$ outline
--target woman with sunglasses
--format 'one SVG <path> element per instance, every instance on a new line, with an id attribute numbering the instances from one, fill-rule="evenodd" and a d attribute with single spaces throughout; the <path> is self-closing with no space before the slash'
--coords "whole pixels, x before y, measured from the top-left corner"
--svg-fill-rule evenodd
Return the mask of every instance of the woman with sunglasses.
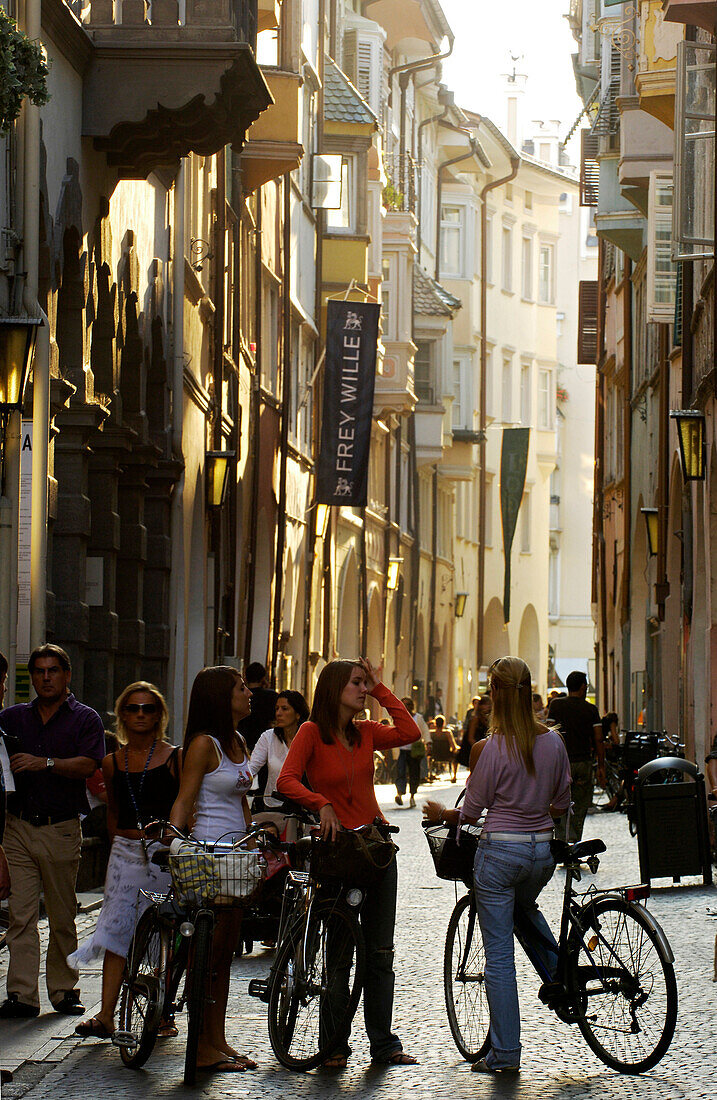
<path id="1" fill-rule="evenodd" d="M 250 714 L 251 692 L 235 668 L 228 666 L 216 666 L 203 669 L 197 674 L 191 692 L 183 746 L 185 760 L 180 790 L 170 814 L 170 821 L 177 829 L 185 830 L 193 819 L 192 834 L 200 840 L 213 842 L 226 837 L 238 839 L 245 835 L 251 820 L 247 797 L 253 781 L 246 742 L 236 729 L 240 721 Z M 205 1010 L 197 1055 L 197 1068 L 207 1072 L 234 1073 L 256 1068 L 256 1062 L 238 1053 L 227 1041 L 225 1022 L 229 990 L 231 964 L 241 925 L 241 910 L 229 909 L 218 911 L 212 945 L 211 998 Z"/>
<path id="2" fill-rule="evenodd" d="M 169 876 L 151 862 L 150 857 L 156 842 L 148 842 L 143 829 L 151 821 L 168 818 L 179 789 L 182 751 L 164 741 L 169 718 L 166 702 L 157 688 L 148 682 L 140 681 L 129 685 L 119 696 L 115 704 L 116 726 L 119 748 L 104 758 L 102 768 L 107 797 L 107 823 L 112 842 L 105 884 L 103 904 L 94 933 L 68 960 L 73 967 L 84 966 L 104 952 L 101 1008 L 97 1015 L 78 1024 L 75 1030 L 79 1036 L 110 1039 L 114 1031 L 114 1014 L 123 976 L 127 953 L 138 917 L 149 902 L 147 892 L 165 893 L 169 887 Z M 178 1034 L 172 1022 L 167 1021 L 159 1033 L 165 1037 Z"/>
<path id="3" fill-rule="evenodd" d="M 428 801 L 423 810 L 430 822 L 457 825 L 475 822 L 484 810 L 488 810 L 475 857 L 474 878 L 478 916 L 485 949 L 485 982 L 490 1011 L 490 1048 L 485 1057 L 473 1064 L 472 1070 L 485 1073 L 518 1072 L 520 1061 L 520 1022 L 514 954 L 513 913 L 517 904 L 535 927 L 548 968 L 556 968 L 558 946 L 537 904 L 537 897 L 553 875 L 555 864 L 550 847 L 554 819 L 566 811 L 570 801 L 570 771 L 566 748 L 559 734 L 537 719 L 533 707 L 530 669 L 520 658 L 509 656 L 497 660 L 489 669 L 491 708 L 489 734 L 466 785 L 466 796 L 461 809 L 448 809 L 436 802 Z"/>

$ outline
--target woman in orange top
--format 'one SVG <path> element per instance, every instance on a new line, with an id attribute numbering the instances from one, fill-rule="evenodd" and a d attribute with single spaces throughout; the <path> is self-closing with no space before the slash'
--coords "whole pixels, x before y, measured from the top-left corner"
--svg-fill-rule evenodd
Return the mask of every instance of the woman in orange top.
<path id="1" fill-rule="evenodd" d="M 353 829 L 383 817 L 375 796 L 373 752 L 412 743 L 420 734 L 405 706 L 380 682 L 367 660 L 334 660 L 323 668 L 317 683 L 309 721 L 302 725 L 294 739 L 276 785 L 287 798 L 319 813 L 321 838 L 334 839 L 339 828 Z M 366 891 L 360 914 L 366 947 L 366 973 L 364 987 L 364 1017 L 373 1060 L 395 1065 L 414 1065 L 418 1060 L 404 1053 L 399 1037 L 391 1031 L 394 986 L 393 943 L 396 908 L 397 872 L 395 859 L 377 883 Z M 388 712 L 395 724 L 386 726 L 374 721 L 353 721 L 364 708 L 367 693 L 372 695 Z M 345 1042 L 325 1064 L 337 1068 L 345 1068 L 350 1051 L 347 1033 Z M 302 783 L 305 773 L 313 790 Z"/>

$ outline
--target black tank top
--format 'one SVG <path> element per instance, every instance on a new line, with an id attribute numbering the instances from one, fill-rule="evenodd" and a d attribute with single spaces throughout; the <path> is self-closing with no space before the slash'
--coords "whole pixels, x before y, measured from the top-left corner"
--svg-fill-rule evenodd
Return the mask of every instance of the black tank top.
<path id="1" fill-rule="evenodd" d="M 116 754 L 112 754 L 114 770 L 112 780 L 117 810 L 117 828 L 121 830 L 136 830 L 138 826 L 136 812 L 128 787 L 128 779 L 132 786 L 142 825 L 157 820 L 167 820 L 179 790 L 178 748 L 175 747 L 172 753 L 163 764 L 147 770 L 140 795 L 141 772 L 133 772 L 125 773 L 124 767 L 118 767 Z"/>

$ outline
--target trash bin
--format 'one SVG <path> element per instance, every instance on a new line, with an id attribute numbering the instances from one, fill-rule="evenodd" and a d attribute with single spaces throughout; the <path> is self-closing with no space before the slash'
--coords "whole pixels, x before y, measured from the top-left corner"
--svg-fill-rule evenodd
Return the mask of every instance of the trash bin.
<path id="1" fill-rule="evenodd" d="M 705 884 L 712 884 L 712 874 L 704 779 L 696 765 L 679 757 L 661 757 L 644 764 L 638 771 L 635 787 L 635 812 L 641 880 L 647 882 L 654 878 L 671 877 L 676 883 L 684 876 L 701 875 Z M 659 782 L 659 773 L 664 771 L 681 772 L 686 778 L 673 782 Z"/>

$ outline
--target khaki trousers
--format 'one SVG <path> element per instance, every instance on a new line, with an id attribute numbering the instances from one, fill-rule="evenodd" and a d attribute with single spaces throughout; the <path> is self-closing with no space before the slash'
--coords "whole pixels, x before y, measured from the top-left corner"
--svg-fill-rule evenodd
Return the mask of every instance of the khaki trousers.
<path id="1" fill-rule="evenodd" d="M 40 941 L 38 929 L 40 892 L 43 891 L 50 932 L 46 963 L 47 990 L 52 1004 L 61 1000 L 64 993 L 76 988 L 79 973 L 68 965 L 66 957 L 78 948 L 75 921 L 77 906 L 75 888 L 81 848 L 81 832 L 79 820 L 70 820 L 56 824 L 36 827 L 10 813 L 7 819 L 4 842 L 11 878 L 7 943 L 9 951 L 7 992 L 17 994 L 21 1003 L 39 1006 L 38 982 L 40 966 Z"/>

